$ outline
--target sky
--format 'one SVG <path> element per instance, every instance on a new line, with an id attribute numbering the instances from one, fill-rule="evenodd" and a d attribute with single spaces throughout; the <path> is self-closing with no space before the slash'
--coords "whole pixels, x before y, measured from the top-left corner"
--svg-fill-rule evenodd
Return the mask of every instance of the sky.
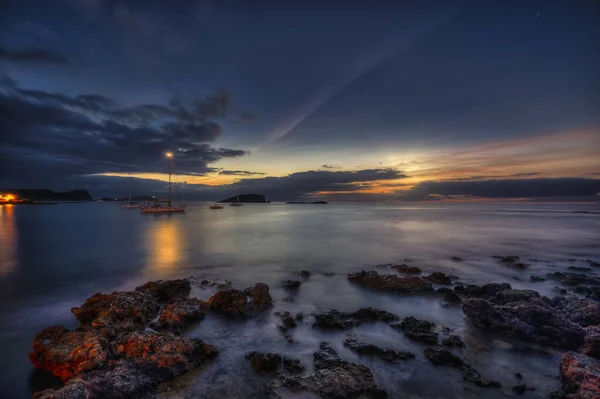
<path id="1" fill-rule="evenodd" d="M 4 0 L 0 6 L 0 188 L 87 189 L 95 198 L 126 195 L 130 187 L 134 194 L 164 196 L 168 171 L 165 152 L 172 151 L 177 185 L 188 199 L 217 200 L 239 193 L 260 193 L 275 201 L 313 199 L 335 201 L 392 201 L 597 200 L 600 186 L 600 5 L 594 1 L 387 1 L 365 0 L 336 1 L 136 0 Z"/>

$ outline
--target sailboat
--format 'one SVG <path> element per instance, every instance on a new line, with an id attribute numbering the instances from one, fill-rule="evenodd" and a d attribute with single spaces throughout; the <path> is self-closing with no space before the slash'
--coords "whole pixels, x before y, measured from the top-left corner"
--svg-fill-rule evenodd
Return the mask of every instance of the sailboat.
<path id="1" fill-rule="evenodd" d="M 130 178 L 129 187 L 129 195 L 127 204 L 121 206 L 120 208 L 123 209 L 138 209 L 142 208 L 141 204 L 136 203 L 131 201 L 131 180 Z"/>
<path id="2" fill-rule="evenodd" d="M 166 155 L 168 162 L 169 179 L 168 184 L 168 200 L 155 200 L 151 203 L 147 203 L 141 207 L 141 213 L 155 213 L 159 214 L 166 213 L 181 213 L 185 212 L 185 205 L 173 206 L 171 199 L 171 178 L 172 174 L 171 170 L 171 166 L 173 154 L 171 152 L 167 152 Z"/>
<path id="3" fill-rule="evenodd" d="M 243 206 L 243 204 L 244 203 L 240 202 L 239 196 L 239 192 L 237 196 L 237 201 L 231 202 L 230 201 L 230 206 L 239 207 L 239 206 Z"/>

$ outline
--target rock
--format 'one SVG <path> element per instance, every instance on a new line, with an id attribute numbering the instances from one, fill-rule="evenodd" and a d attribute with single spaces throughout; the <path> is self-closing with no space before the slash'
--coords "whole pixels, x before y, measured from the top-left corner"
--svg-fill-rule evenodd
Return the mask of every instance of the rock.
<path id="1" fill-rule="evenodd" d="M 373 308 L 362 308 L 355 312 L 340 312 L 334 309 L 326 313 L 315 315 L 315 322 L 312 327 L 317 327 L 329 329 L 342 329 L 357 326 L 364 322 L 369 322 L 382 321 L 386 322 L 399 320 L 399 317 L 391 313 L 381 310 Z"/>
<path id="2" fill-rule="evenodd" d="M 600 326 L 595 326 L 586 328 L 584 339 L 584 346 L 580 350 L 580 352 L 588 356 L 600 359 Z"/>
<path id="3" fill-rule="evenodd" d="M 451 284 L 452 280 L 450 276 L 445 274 L 441 272 L 434 272 L 429 275 L 424 278 L 434 283 L 437 284 Z"/>
<path id="4" fill-rule="evenodd" d="M 519 385 L 513 386 L 512 389 L 513 392 L 519 395 L 523 395 L 526 391 L 527 390 L 533 390 L 533 388 L 528 388 L 527 385 L 523 384 L 521 384 Z"/>
<path id="5" fill-rule="evenodd" d="M 286 328 L 290 328 L 295 327 L 297 326 L 296 321 L 289 312 L 286 311 L 281 317 L 283 324 Z"/>
<path id="6" fill-rule="evenodd" d="M 514 263 L 520 260 L 520 257 L 518 256 L 500 256 L 494 255 L 496 256 L 492 256 L 492 258 L 500 260 L 501 262 L 508 263 Z"/>
<path id="7" fill-rule="evenodd" d="M 442 340 L 441 343 L 442 345 L 452 347 L 465 347 L 464 343 L 460 337 L 456 335 L 450 335 Z"/>
<path id="8" fill-rule="evenodd" d="M 399 265 L 395 265 L 391 267 L 391 268 L 396 270 L 401 273 L 406 274 L 419 274 L 423 271 L 419 268 L 414 266 L 409 266 L 405 264 L 401 264 Z"/>
<path id="9" fill-rule="evenodd" d="M 529 267 L 529 265 L 519 262 L 520 263 L 516 263 L 512 264 L 512 266 L 518 269 L 525 269 Z"/>
<path id="10" fill-rule="evenodd" d="M 569 270 L 576 271 L 587 272 L 591 272 L 592 270 L 592 268 L 588 267 L 580 267 L 574 266 L 570 266 L 566 268 Z"/>
<path id="11" fill-rule="evenodd" d="M 446 305 L 459 303 L 462 301 L 461 299 L 456 292 L 449 288 L 443 287 L 442 287 L 437 290 L 437 292 L 444 294 L 442 301 Z"/>
<path id="12" fill-rule="evenodd" d="M 311 275 L 311 273 L 309 271 L 303 270 L 298 273 L 301 277 L 306 278 L 310 277 Z"/>
<path id="13" fill-rule="evenodd" d="M 301 282 L 297 280 L 287 280 L 282 283 L 282 286 L 287 289 L 298 289 L 301 284 Z"/>
<path id="14" fill-rule="evenodd" d="M 600 267 L 600 262 L 598 262 L 591 260 L 587 260 L 587 262 L 591 265 L 589 266 L 596 267 Z"/>
<path id="15" fill-rule="evenodd" d="M 324 398 L 346 398 L 350 399 L 367 398 L 379 399 L 388 397 L 386 393 L 378 388 L 370 370 L 365 366 L 343 361 L 332 348 L 323 342 L 315 355 L 315 370 L 313 374 L 303 376 L 281 377 L 279 385 L 293 392 L 306 391 L 313 392 Z M 325 356 L 331 361 L 323 362 L 318 361 Z M 278 387 L 272 382 L 271 389 L 276 391 Z"/>
<path id="16" fill-rule="evenodd" d="M 580 286 L 575 288 L 574 287 L 573 292 L 584 295 L 586 298 L 591 299 L 596 301 L 600 301 L 600 287 L 592 287 Z"/>
<path id="17" fill-rule="evenodd" d="M 428 321 L 417 319 L 411 316 L 409 316 L 400 323 L 391 325 L 392 328 L 403 331 L 406 336 L 413 340 L 430 345 L 436 345 L 438 341 L 438 332 L 434 331 L 437 325 Z"/>
<path id="18" fill-rule="evenodd" d="M 110 334 L 108 330 L 79 330 L 70 331 L 61 326 L 53 326 L 43 330 L 33 339 L 33 352 L 28 355 L 34 367 L 46 370 L 65 381 L 69 380 L 79 373 L 105 367 L 113 358 L 109 342 Z"/>
<path id="19" fill-rule="evenodd" d="M 158 315 L 160 307 L 156 301 L 149 295 L 143 292 L 137 291 L 131 291 L 129 292 L 114 292 L 110 294 L 104 294 L 98 293 L 90 297 L 79 307 L 75 307 L 71 309 L 82 327 L 105 328 L 112 328 L 116 330 L 137 330 L 141 329 Z"/>
<path id="20" fill-rule="evenodd" d="M 282 366 L 282 358 L 279 354 L 265 353 L 258 352 L 254 351 L 255 352 L 250 352 L 245 355 L 246 359 L 250 360 L 250 362 L 252 369 L 258 372 L 266 373 L 270 373 L 279 370 Z"/>
<path id="21" fill-rule="evenodd" d="M 500 383 L 496 381 L 491 381 L 484 378 L 480 375 L 478 371 L 468 364 L 464 362 L 461 358 L 453 354 L 449 351 L 440 347 L 435 346 L 433 347 L 429 347 L 425 349 L 425 357 L 437 366 L 446 366 L 460 369 L 463 373 L 463 379 L 472 382 L 478 386 L 485 387 L 501 387 Z"/>
<path id="22" fill-rule="evenodd" d="M 409 352 L 403 351 L 397 352 L 390 349 L 383 349 L 372 344 L 368 344 L 360 342 L 353 338 L 348 338 L 344 341 L 344 345 L 348 347 L 357 353 L 363 355 L 369 355 L 378 357 L 388 362 L 395 362 L 402 361 L 415 358 L 415 355 Z"/>
<path id="23" fill-rule="evenodd" d="M 150 282 L 136 288 L 135 291 L 143 292 L 153 297 L 156 301 L 165 302 L 174 299 L 181 299 L 189 296 L 191 288 L 189 279 L 179 279 L 175 280 L 161 280 Z"/>
<path id="24" fill-rule="evenodd" d="M 596 301 L 585 299 L 581 299 L 573 297 L 566 298 L 555 298 L 554 302 L 555 302 L 560 311 L 567 319 L 584 327 L 596 325 L 600 325 L 600 303 Z"/>
<path id="25" fill-rule="evenodd" d="M 144 333 L 134 332 L 116 342 L 116 354 L 120 357 L 127 359 L 146 373 L 160 374 L 163 380 L 171 379 L 184 373 L 217 356 L 218 352 L 214 347 L 205 343 L 201 339 L 181 337 L 168 333 Z"/>
<path id="26" fill-rule="evenodd" d="M 518 372 L 514 374 L 515 376 L 518 380 L 522 380 L 523 379 L 523 375 L 520 373 Z"/>
<path id="27" fill-rule="evenodd" d="M 552 394 L 552 397 L 558 398 L 577 399 L 593 399 L 600 398 L 600 361 L 579 353 L 571 352 L 565 352 L 562 356 L 560 368 L 563 387 L 560 391 Z"/>
<path id="28" fill-rule="evenodd" d="M 388 291 L 403 294 L 416 294 L 433 292 L 433 288 L 431 283 L 419 277 L 399 277 L 395 275 L 381 275 L 374 271 L 367 272 L 362 270 L 361 272 L 348 275 L 348 279 L 352 282 L 356 283 L 364 287 L 377 290 Z"/>
<path id="29" fill-rule="evenodd" d="M 498 292 L 491 300 L 495 303 L 500 304 L 504 304 L 516 302 L 521 301 L 528 301 L 534 298 L 540 298 L 540 294 L 538 292 L 531 290 L 524 290 L 509 289 Z"/>
<path id="30" fill-rule="evenodd" d="M 298 321 L 303 321 L 304 319 L 304 315 L 302 313 L 298 313 L 297 315 L 296 313 L 295 320 Z"/>
<path id="31" fill-rule="evenodd" d="M 336 275 L 332 272 L 325 272 L 323 275 L 327 277 L 333 276 Z"/>
<path id="32" fill-rule="evenodd" d="M 463 261 L 463 259 L 459 257 L 455 256 L 454 255 L 451 259 L 452 261 L 459 262 Z"/>
<path id="33" fill-rule="evenodd" d="M 535 276 L 531 275 L 533 276 L 530 276 L 530 280 L 528 281 L 533 282 L 543 282 L 547 280 L 542 277 L 539 277 Z"/>
<path id="34" fill-rule="evenodd" d="M 560 314 L 558 310 L 554 308 L 541 298 L 535 298 L 528 301 L 523 301 L 501 305 L 494 304 L 483 299 L 472 298 L 463 302 L 463 312 L 474 325 L 513 337 L 536 342 L 548 345 L 570 347 L 577 348 L 583 341 L 583 329 Z"/>
<path id="35" fill-rule="evenodd" d="M 239 316 L 250 316 L 266 309 L 272 306 L 272 300 L 269 292 L 269 288 L 266 284 L 258 283 L 254 286 L 247 289 L 243 292 L 235 289 L 231 289 L 217 292 L 209 299 L 209 303 L 212 310 L 234 317 Z M 248 301 L 248 295 L 252 300 Z"/>
<path id="36" fill-rule="evenodd" d="M 202 320 L 206 314 L 203 312 L 210 308 L 210 304 L 201 300 L 194 298 L 186 298 L 184 299 L 178 299 L 169 301 L 161 311 L 158 320 L 150 324 L 150 327 L 158 331 L 168 331 L 176 333 L 180 333 L 194 322 Z"/>

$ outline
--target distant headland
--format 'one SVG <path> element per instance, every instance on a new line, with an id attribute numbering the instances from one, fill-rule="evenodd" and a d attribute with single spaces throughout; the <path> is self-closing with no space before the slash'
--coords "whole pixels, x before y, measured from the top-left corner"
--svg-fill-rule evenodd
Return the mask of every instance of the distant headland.
<path id="1" fill-rule="evenodd" d="M 242 202 L 243 203 L 270 203 L 263 194 L 241 194 L 219 201 L 221 203 Z"/>
<path id="2" fill-rule="evenodd" d="M 11 203 L 29 203 L 38 201 L 51 202 L 64 202 L 68 201 L 73 202 L 84 202 L 93 201 L 93 199 L 87 190 L 74 190 L 62 192 L 57 192 L 47 189 L 0 189 L 0 202 Z"/>

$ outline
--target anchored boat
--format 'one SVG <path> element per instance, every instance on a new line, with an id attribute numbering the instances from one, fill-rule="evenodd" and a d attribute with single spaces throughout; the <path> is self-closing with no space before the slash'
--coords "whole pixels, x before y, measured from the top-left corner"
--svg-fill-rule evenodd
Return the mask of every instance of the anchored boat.
<path id="1" fill-rule="evenodd" d="M 173 155 L 171 152 L 167 152 L 166 155 L 168 162 L 169 179 L 168 184 L 168 200 L 156 200 L 151 202 L 147 202 L 144 206 L 141 207 L 141 212 L 144 213 L 162 214 L 175 213 L 181 213 L 185 212 L 185 205 L 179 204 L 179 206 L 173 206 L 171 198 L 171 191 L 172 169 L 172 161 Z"/>

